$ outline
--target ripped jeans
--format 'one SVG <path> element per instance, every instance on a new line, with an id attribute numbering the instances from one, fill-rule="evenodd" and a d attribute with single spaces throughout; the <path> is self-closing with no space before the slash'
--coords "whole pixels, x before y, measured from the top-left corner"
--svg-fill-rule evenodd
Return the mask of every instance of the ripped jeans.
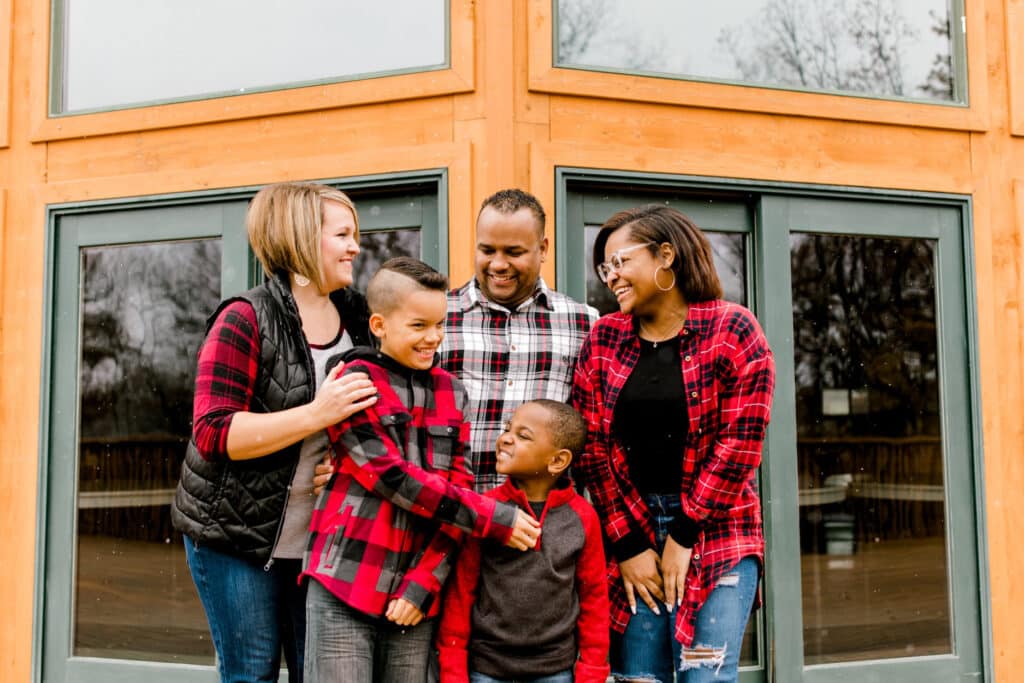
<path id="1" fill-rule="evenodd" d="M 703 683 L 707 681 L 736 681 L 738 677 L 738 663 L 742 639 L 756 592 L 759 573 L 759 561 L 753 557 L 745 557 L 732 569 L 725 574 L 698 613 L 693 646 L 685 649 L 688 661 L 683 662 L 684 648 L 675 638 L 675 612 L 669 613 L 660 605 L 660 615 L 655 614 L 641 599 L 637 599 L 637 614 L 630 617 L 626 630 L 620 638 L 614 638 L 611 655 L 612 670 L 616 681 L 656 681 L 660 683 Z M 647 495 L 645 500 L 652 514 L 659 548 L 664 544 L 669 524 L 679 508 L 679 495 Z"/>

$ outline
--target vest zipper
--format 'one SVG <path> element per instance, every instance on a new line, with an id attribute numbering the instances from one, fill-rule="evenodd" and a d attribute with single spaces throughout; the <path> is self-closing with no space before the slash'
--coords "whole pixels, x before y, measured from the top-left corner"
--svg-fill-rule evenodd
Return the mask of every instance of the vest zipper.
<path id="1" fill-rule="evenodd" d="M 317 388 L 315 375 L 316 371 L 308 341 L 301 326 L 301 318 L 298 314 L 297 306 L 292 298 L 291 304 L 294 309 L 293 321 L 298 323 L 298 331 L 303 343 L 307 368 L 307 379 L 310 401 L 315 398 Z M 264 567 L 264 572 L 269 572 L 274 563 L 273 554 L 279 541 L 288 504 L 292 484 L 301 456 L 301 439 L 299 445 L 299 451 L 296 456 L 288 481 L 284 506 L 278 522 L 273 543 L 271 547 L 270 557 Z M 291 296 L 290 290 L 286 295 Z M 342 312 L 339 308 L 339 317 Z"/>

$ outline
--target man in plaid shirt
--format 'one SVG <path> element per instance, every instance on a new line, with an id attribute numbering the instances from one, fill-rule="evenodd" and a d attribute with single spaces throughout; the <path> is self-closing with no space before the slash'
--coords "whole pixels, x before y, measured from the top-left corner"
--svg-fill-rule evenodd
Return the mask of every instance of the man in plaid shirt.
<path id="1" fill-rule="evenodd" d="M 501 484 L 506 478 L 496 472 L 495 445 L 503 425 L 521 403 L 534 399 L 569 400 L 578 352 L 597 316 L 596 310 L 550 289 L 540 276 L 541 265 L 547 257 L 548 239 L 544 236 L 545 212 L 536 198 L 520 189 L 499 190 L 483 202 L 476 224 L 475 279 L 449 293 L 445 340 L 441 348 L 441 366 L 463 381 L 470 397 L 466 415 L 471 424 L 472 461 L 467 463 L 475 479 L 476 491 L 484 492 Z"/>

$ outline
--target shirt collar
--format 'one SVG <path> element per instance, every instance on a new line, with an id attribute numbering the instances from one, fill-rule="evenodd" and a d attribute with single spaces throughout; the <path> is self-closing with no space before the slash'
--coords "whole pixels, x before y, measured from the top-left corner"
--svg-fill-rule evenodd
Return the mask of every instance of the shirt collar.
<path id="1" fill-rule="evenodd" d="M 491 301 L 484 295 L 477 279 L 473 278 L 463 289 L 461 296 L 463 307 L 467 309 L 478 306 L 496 309 L 510 313 L 509 307 Z M 533 294 L 517 306 L 515 310 L 521 310 L 531 305 L 535 302 L 545 308 L 552 309 L 551 293 L 543 278 L 538 278 Z"/>

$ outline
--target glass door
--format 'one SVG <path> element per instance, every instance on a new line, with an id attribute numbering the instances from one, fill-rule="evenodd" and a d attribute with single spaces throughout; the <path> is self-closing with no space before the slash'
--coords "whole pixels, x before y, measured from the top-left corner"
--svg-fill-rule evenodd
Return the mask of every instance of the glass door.
<path id="1" fill-rule="evenodd" d="M 982 595 L 975 477 L 980 461 L 972 378 L 968 364 L 972 336 L 968 313 L 964 202 L 957 199 L 900 196 L 847 198 L 838 193 L 782 194 L 776 187 L 741 192 L 739 183 L 708 188 L 661 181 L 655 189 L 621 180 L 606 185 L 570 179 L 558 252 L 559 286 L 607 312 L 614 309 L 590 269 L 593 234 L 615 211 L 652 202 L 670 203 L 694 219 L 710 238 L 727 298 L 745 304 L 760 318 L 776 357 L 777 380 L 772 417 L 760 474 L 766 542 L 765 604 L 744 642 L 742 680 L 817 681 L 958 681 L 982 671 Z"/>

